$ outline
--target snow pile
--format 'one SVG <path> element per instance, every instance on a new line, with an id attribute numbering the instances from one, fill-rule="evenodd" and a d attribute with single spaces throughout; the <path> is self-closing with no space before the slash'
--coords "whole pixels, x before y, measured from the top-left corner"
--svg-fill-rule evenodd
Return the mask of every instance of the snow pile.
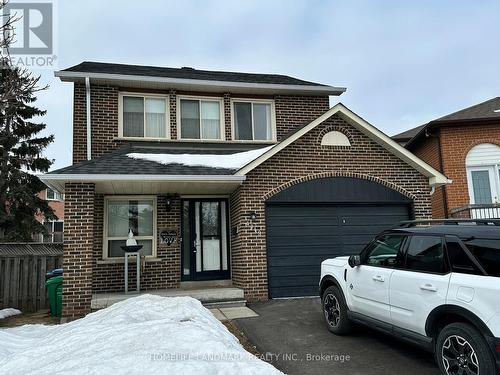
<path id="1" fill-rule="evenodd" d="M 12 316 L 21 314 L 21 311 L 18 310 L 13 308 L 8 308 L 4 309 L 1 309 L 0 312 L 0 319 L 3 319 Z"/>
<path id="2" fill-rule="evenodd" d="M 272 148 L 274 146 L 270 146 L 253 150 L 230 154 L 216 154 L 160 154 L 138 153 L 129 153 L 127 156 L 134 159 L 142 159 L 152 161 L 163 164 L 180 164 L 188 166 L 202 166 L 215 168 L 236 169 L 240 169 Z"/>
<path id="3" fill-rule="evenodd" d="M 8 374 L 104 374 L 282 374 L 278 370 L 245 351 L 236 338 L 198 301 L 189 297 L 170 298 L 151 295 L 144 295 L 120 302 L 75 321 L 65 324 L 52 326 L 30 325 L 0 330 L 0 373 Z"/>

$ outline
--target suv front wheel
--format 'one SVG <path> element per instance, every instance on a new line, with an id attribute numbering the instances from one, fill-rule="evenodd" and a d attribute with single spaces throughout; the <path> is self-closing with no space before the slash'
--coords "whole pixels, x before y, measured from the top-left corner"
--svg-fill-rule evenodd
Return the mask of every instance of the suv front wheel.
<path id="1" fill-rule="evenodd" d="M 321 302 L 325 320 L 330 331 L 338 335 L 348 334 L 351 329 L 351 325 L 347 315 L 347 306 L 342 292 L 335 286 L 329 286 L 323 294 Z"/>
<path id="2" fill-rule="evenodd" d="M 443 374 L 454 375 L 472 375 L 495 374 L 495 365 L 494 360 L 486 342 L 482 334 L 469 324 L 461 323 L 453 323 L 444 327 L 439 334 L 436 343 L 436 356 L 440 370 Z"/>

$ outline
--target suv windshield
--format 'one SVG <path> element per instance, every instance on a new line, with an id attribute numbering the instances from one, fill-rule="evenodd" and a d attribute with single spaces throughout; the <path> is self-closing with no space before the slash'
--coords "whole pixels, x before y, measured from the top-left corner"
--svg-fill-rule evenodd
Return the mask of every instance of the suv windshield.
<path id="1" fill-rule="evenodd" d="M 495 276 L 500 277 L 500 240 L 474 238 L 474 239 L 468 241 L 464 241 L 464 243 L 471 252 L 476 258 L 490 276 Z"/>

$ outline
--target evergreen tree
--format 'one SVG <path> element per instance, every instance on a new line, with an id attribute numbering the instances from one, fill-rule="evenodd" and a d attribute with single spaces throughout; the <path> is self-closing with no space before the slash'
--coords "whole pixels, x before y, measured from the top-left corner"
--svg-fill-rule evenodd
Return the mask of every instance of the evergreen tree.
<path id="1" fill-rule="evenodd" d="M 36 101 L 36 92 L 47 89 L 38 85 L 40 77 L 35 77 L 28 70 L 12 64 L 9 53 L 9 47 L 13 41 L 13 23 L 18 20 L 12 15 L 3 15 L 0 31 L 0 46 L 1 50 L 0 61 L 0 237 L 3 233 L 3 241 L 31 241 L 33 234 L 46 232 L 44 226 L 36 219 L 36 215 L 43 215 L 47 221 L 57 219 L 53 211 L 45 200 L 39 198 L 38 193 L 46 188 L 35 174 L 41 172 L 47 172 L 53 161 L 46 158 L 42 155 L 42 151 L 53 141 L 53 135 L 47 136 L 36 136 L 39 132 L 45 129 L 46 125 L 35 121 L 37 117 L 42 116 L 47 112 L 37 108 L 32 104 Z M 2 8 L 7 4 L 4 0 L 0 2 L 0 14 L 3 14 Z"/>

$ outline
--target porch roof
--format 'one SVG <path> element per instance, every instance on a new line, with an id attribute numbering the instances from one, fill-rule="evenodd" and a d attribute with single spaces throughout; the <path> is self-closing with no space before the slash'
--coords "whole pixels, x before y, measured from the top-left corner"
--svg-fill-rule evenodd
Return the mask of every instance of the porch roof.
<path id="1" fill-rule="evenodd" d="M 269 148 L 265 146 L 208 144 L 201 146 L 186 144 L 171 144 L 152 146 L 138 143 L 127 145 L 115 151 L 95 159 L 82 162 L 50 172 L 40 177 L 46 184 L 62 193 L 66 182 L 91 182 L 96 184 L 96 192 L 111 194 L 146 194 L 165 193 L 202 194 L 229 193 L 245 180 L 245 176 L 235 176 L 234 173 L 243 165 L 264 153 Z"/>

